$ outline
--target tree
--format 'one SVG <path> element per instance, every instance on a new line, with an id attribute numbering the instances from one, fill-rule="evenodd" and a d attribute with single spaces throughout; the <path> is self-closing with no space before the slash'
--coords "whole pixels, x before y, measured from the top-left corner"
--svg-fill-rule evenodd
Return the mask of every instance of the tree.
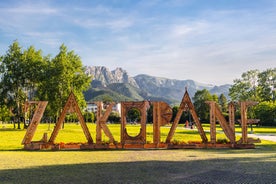
<path id="1" fill-rule="evenodd" d="M 9 110 L 6 105 L 1 105 L 0 108 L 0 121 L 5 122 L 9 120 L 11 115 Z"/>
<path id="2" fill-rule="evenodd" d="M 153 123 L 153 105 L 151 104 L 149 109 L 147 111 L 147 123 Z"/>
<path id="3" fill-rule="evenodd" d="M 15 119 L 18 124 L 18 128 L 20 128 L 20 122 L 24 116 L 22 111 L 22 107 L 28 96 L 30 101 L 34 97 L 34 93 L 38 84 L 41 79 L 40 77 L 44 70 L 44 61 L 41 50 L 37 51 L 33 46 L 30 47 L 26 50 L 22 50 L 22 49 L 17 41 L 14 41 L 7 52 L 2 58 L 1 61 L 0 70 L 2 75 L 0 84 L 1 88 L 0 92 L 3 98 L 0 104 L 7 104 L 8 108 L 12 109 L 15 115 Z"/>
<path id="4" fill-rule="evenodd" d="M 260 73 L 259 72 L 258 79 L 259 77 L 258 82 L 259 86 L 258 87 L 258 93 L 261 101 L 275 101 L 276 96 L 276 90 L 275 92 L 276 86 L 276 68 L 272 69 L 267 69 L 267 70 Z"/>
<path id="5" fill-rule="evenodd" d="M 0 88 L 1 100 L 0 104 L 7 104 L 9 109 L 10 108 L 14 110 L 13 111 L 15 115 L 15 121 L 16 121 L 18 125 L 18 129 L 20 129 L 20 119 L 23 115 L 22 114 L 22 104 L 24 104 L 26 97 L 25 91 L 24 87 L 25 87 L 24 83 L 25 79 L 24 62 L 22 49 L 17 41 L 14 41 L 9 47 L 9 49 L 5 55 L 1 58 L 0 71 L 1 75 Z"/>
<path id="6" fill-rule="evenodd" d="M 86 123 L 89 122 L 90 122 L 94 123 L 95 121 L 95 116 L 94 112 L 90 112 L 86 111 L 83 113 L 84 120 L 85 118 Z"/>
<path id="7" fill-rule="evenodd" d="M 26 100 L 45 100 L 50 101 L 45 113 L 48 116 L 57 117 L 62 108 L 65 103 L 70 92 L 73 91 L 77 98 L 79 104 L 82 108 L 86 105 L 84 100 L 83 91 L 89 87 L 91 80 L 91 78 L 85 74 L 80 57 L 72 51 L 67 51 L 66 45 L 61 45 L 59 54 L 51 60 L 50 56 L 42 57 L 42 50 L 36 50 L 32 45 L 26 50 L 22 50 L 18 42 L 14 41 L 9 47 L 9 49 L 4 56 L 0 56 L 0 93 L 1 97 L 0 101 L 0 105 L 6 105 L 9 110 L 10 108 L 15 115 L 15 120 L 18 124 L 18 128 L 20 128 L 20 120 L 23 116 L 22 107 Z"/>
<path id="8" fill-rule="evenodd" d="M 222 112 L 227 112 L 228 107 L 227 103 L 227 99 L 224 94 L 221 94 L 218 99 L 218 103 L 220 107 Z"/>
<path id="9" fill-rule="evenodd" d="M 258 101 L 258 95 L 257 91 L 258 87 L 258 80 L 259 70 L 251 70 L 247 72 L 242 74 L 242 79 L 236 79 L 235 78 L 234 83 L 229 90 L 229 95 L 233 101 L 243 101 L 247 100 Z"/>
<path id="10" fill-rule="evenodd" d="M 216 102 L 218 102 L 219 97 L 215 94 L 212 95 L 212 100 Z"/>
<path id="11" fill-rule="evenodd" d="M 38 90 L 39 95 L 40 99 L 48 100 L 49 101 L 47 110 L 51 116 L 58 117 L 71 91 L 73 91 L 78 100 L 78 104 L 82 107 L 86 105 L 84 100 L 83 91 L 89 87 L 91 80 L 91 78 L 85 74 L 84 68 L 81 61 L 80 57 L 73 52 L 75 51 L 68 51 L 67 47 L 63 43 L 60 47 L 59 53 L 51 60 L 48 58 L 45 72 L 43 77 L 44 81 L 39 85 Z"/>
<path id="12" fill-rule="evenodd" d="M 257 108 L 248 108 L 248 116 L 259 118 L 267 124 L 269 124 L 267 121 L 271 121 L 270 124 L 275 120 L 271 116 L 275 110 L 273 106 L 267 104 L 275 102 L 275 98 L 276 92 L 275 94 L 276 80 L 276 68 L 272 69 L 268 69 L 260 73 L 258 70 L 252 70 L 242 74 L 242 79 L 238 79 L 234 80 L 233 86 L 229 90 L 229 94 L 232 100 L 239 101 L 243 101 L 250 100 L 260 102 Z M 265 101 L 267 103 L 261 103 Z"/>
<path id="13" fill-rule="evenodd" d="M 113 123 L 119 123 L 121 120 L 120 114 L 118 112 L 112 111 L 109 116 L 108 118 L 108 122 L 109 121 Z"/>
<path id="14" fill-rule="evenodd" d="M 184 110 L 180 118 L 179 123 L 179 124 L 184 123 L 185 123 L 187 119 L 189 122 L 191 118 L 189 112 L 186 112 Z M 176 116 L 179 110 L 179 106 L 173 106 L 172 111 L 172 120 L 170 121 L 174 122 Z"/>
<path id="15" fill-rule="evenodd" d="M 35 92 L 38 86 L 43 79 L 43 75 L 45 72 L 46 66 L 46 62 L 47 58 L 43 58 L 41 49 L 37 51 L 33 46 L 30 46 L 28 49 L 23 52 L 23 57 L 24 77 L 25 79 L 24 84 L 28 97 L 29 100 L 33 100 L 33 99 L 35 96 Z"/>
<path id="16" fill-rule="evenodd" d="M 102 97 L 102 101 L 105 103 L 109 103 L 113 101 L 112 97 L 108 95 L 103 95 Z"/>
<path id="17" fill-rule="evenodd" d="M 253 108 L 253 112 L 254 111 L 256 117 L 261 120 L 262 125 L 274 125 L 275 127 L 276 123 L 275 119 L 276 117 L 276 103 L 274 102 L 262 102 Z"/>
<path id="18" fill-rule="evenodd" d="M 211 101 L 215 99 L 213 97 L 208 90 L 204 89 L 202 90 L 198 90 L 195 94 L 193 98 L 195 110 L 196 110 L 198 116 L 200 117 L 201 121 L 208 121 L 209 117 L 209 108 L 208 104 L 204 103 L 207 101 Z"/>
<path id="19" fill-rule="evenodd" d="M 132 109 L 128 110 L 126 116 L 127 122 L 140 122 L 141 118 L 141 114 L 139 110 L 140 109 L 134 108 L 130 108 Z"/>

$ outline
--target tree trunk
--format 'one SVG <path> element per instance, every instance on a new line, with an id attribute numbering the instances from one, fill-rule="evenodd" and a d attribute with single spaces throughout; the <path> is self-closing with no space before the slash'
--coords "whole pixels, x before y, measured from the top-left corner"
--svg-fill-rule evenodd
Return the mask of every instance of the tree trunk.
<path id="1" fill-rule="evenodd" d="M 16 120 L 18 125 L 17 129 L 21 129 L 20 126 L 20 112 L 19 105 L 19 101 L 17 101 L 17 113 L 16 118 L 17 116 Z"/>

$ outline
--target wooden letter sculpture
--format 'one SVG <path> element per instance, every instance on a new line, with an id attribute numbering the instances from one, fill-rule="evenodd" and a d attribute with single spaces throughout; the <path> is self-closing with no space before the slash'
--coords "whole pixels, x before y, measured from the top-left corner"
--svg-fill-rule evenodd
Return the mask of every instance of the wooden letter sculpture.
<path id="1" fill-rule="evenodd" d="M 241 118 L 242 134 L 242 138 L 241 140 L 242 144 L 247 144 L 248 142 L 248 136 L 247 125 L 248 127 L 247 122 L 247 110 L 249 106 L 252 106 L 257 104 L 257 102 L 247 101 L 245 102 L 240 102 L 241 108 Z"/>
<path id="2" fill-rule="evenodd" d="M 232 144 L 236 143 L 235 142 L 235 134 L 233 126 L 233 117 L 230 116 L 229 118 L 231 123 L 231 125 L 227 123 L 224 117 L 215 101 L 208 101 L 205 103 L 209 104 L 210 108 L 210 129 L 211 143 L 214 144 L 216 143 L 216 119 L 219 122 L 225 134 Z M 231 115 L 233 116 L 234 114 L 232 113 Z M 229 107 L 232 108 L 232 106 Z"/>
<path id="3" fill-rule="evenodd" d="M 166 143 L 170 143 L 171 140 L 175 132 L 177 126 L 179 122 L 181 116 L 183 112 L 183 111 L 188 110 L 190 111 L 195 122 L 197 128 L 201 137 L 203 143 L 207 143 L 208 140 L 204 131 L 199 120 L 195 110 L 192 102 L 187 91 L 188 90 L 186 90 L 182 100 L 178 111 L 171 128 L 166 140 Z"/>
<path id="4" fill-rule="evenodd" d="M 102 142 L 102 134 L 101 129 L 109 139 L 111 143 L 116 144 L 116 143 L 113 136 L 110 131 L 106 124 L 107 120 L 108 120 L 108 116 L 109 116 L 112 110 L 112 108 L 115 104 L 114 102 L 110 103 L 107 107 L 105 112 L 103 116 L 102 113 L 102 102 L 96 102 L 97 106 L 97 114 L 96 131 L 96 142 L 97 144 L 101 144 Z"/>
<path id="5" fill-rule="evenodd" d="M 146 144 L 146 115 L 149 104 L 147 101 L 142 101 L 144 102 L 122 102 L 121 105 L 121 114 L 122 112 L 121 121 L 121 143 L 123 147 L 126 144 L 138 144 L 142 145 Z M 136 136 L 134 137 L 129 135 L 127 132 L 126 126 L 127 120 L 126 121 L 127 112 L 133 108 L 135 108 L 139 110 L 141 115 L 141 120 L 140 125 L 141 123 L 140 133 Z"/>
<path id="6" fill-rule="evenodd" d="M 87 140 L 89 144 L 93 144 L 93 140 L 88 129 L 87 125 L 86 125 L 80 109 L 77 103 L 75 95 L 71 92 L 64 107 L 56 125 L 53 131 L 49 140 L 50 141 L 48 142 L 53 144 L 58 133 L 61 128 L 62 124 L 65 119 L 66 114 L 69 113 L 76 112 L 82 128 Z"/>
<path id="7" fill-rule="evenodd" d="M 160 126 L 163 126 L 169 123 L 170 123 L 172 116 L 172 110 L 170 106 L 167 103 L 163 102 L 153 102 L 153 142 L 157 148 L 160 142 Z"/>
<path id="8" fill-rule="evenodd" d="M 149 107 L 149 101 L 135 102 L 121 102 L 121 142 L 117 144 L 106 123 L 115 103 L 111 103 L 107 105 L 105 113 L 102 113 L 102 102 L 96 102 L 98 109 L 97 113 L 96 136 L 96 143 L 94 143 L 88 128 L 81 113 L 81 111 L 77 103 L 75 95 L 71 92 L 64 107 L 48 142 L 47 141 L 47 137 L 44 133 L 43 140 L 32 142 L 32 139 L 48 102 L 43 101 L 35 102 L 28 102 L 25 106 L 27 110 L 28 105 L 32 104 L 36 105 L 35 113 L 26 132 L 24 139 L 22 141 L 25 149 L 66 149 L 70 145 L 62 146 L 54 143 L 56 137 L 61 127 L 67 113 L 76 112 L 87 141 L 88 142 L 78 146 L 78 149 L 93 149 L 144 148 L 205 148 L 209 147 L 254 148 L 253 140 L 247 138 L 247 107 L 256 104 L 255 102 L 241 102 L 241 114 L 242 136 L 240 141 L 236 142 L 235 137 L 235 117 L 234 119 L 235 108 L 234 103 L 229 103 L 229 123 L 227 123 L 218 106 L 214 101 L 205 102 L 210 106 L 210 145 L 195 110 L 186 88 L 185 93 L 183 97 L 178 111 L 166 139 L 166 143 L 160 143 L 160 127 L 170 123 L 172 116 L 172 109 L 166 102 L 152 102 L 153 108 L 153 144 L 146 141 L 146 132 L 147 110 Z M 181 117 L 183 111 L 190 111 L 198 131 L 201 137 L 202 141 L 201 143 L 178 144 L 172 144 L 171 141 Z M 140 113 L 140 132 L 135 136 L 131 136 L 128 134 L 126 125 L 128 112 L 133 109 L 137 109 Z M 231 144 L 221 144 L 216 142 L 216 119 L 220 123 L 225 135 L 229 139 Z M 102 144 L 102 130 L 109 139 L 109 143 Z"/>

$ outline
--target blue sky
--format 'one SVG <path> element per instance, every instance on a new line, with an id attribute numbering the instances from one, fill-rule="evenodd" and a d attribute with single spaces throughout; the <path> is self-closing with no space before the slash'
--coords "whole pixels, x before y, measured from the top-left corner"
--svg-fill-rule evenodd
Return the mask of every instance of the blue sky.
<path id="1" fill-rule="evenodd" d="M 263 70 L 276 67 L 276 1 L 272 0 L 140 0 L 56 0 L 10 1 L 0 1 L 0 54 L 4 55 L 10 45 L 16 38 L 24 49 L 32 45 L 37 49 L 41 49 L 44 56 L 49 54 L 53 57 L 59 52 L 59 46 L 63 43 L 81 57 L 84 65 L 99 66 L 105 66 L 112 70 L 118 67 L 122 67 L 132 76 L 139 74 L 144 74 L 175 79 L 192 79 L 202 83 L 214 84 L 218 85 L 228 83 L 232 83 L 234 79 L 239 78 L 243 72 L 253 69 Z"/>

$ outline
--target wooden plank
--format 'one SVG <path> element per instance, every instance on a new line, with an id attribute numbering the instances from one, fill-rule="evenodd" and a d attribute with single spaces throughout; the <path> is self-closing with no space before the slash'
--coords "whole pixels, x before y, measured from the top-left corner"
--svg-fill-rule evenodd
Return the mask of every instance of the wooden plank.
<path id="1" fill-rule="evenodd" d="M 215 102 L 211 101 L 213 102 L 208 102 L 208 103 L 210 106 L 210 135 L 211 143 L 214 144 L 216 143 L 216 123 L 215 108 Z"/>
<path id="2" fill-rule="evenodd" d="M 152 102 L 153 106 L 153 142 L 156 146 L 157 145 L 160 143 L 160 121 L 159 117 L 160 118 L 159 114 L 160 108 L 160 103 L 158 102 Z"/>
<path id="3" fill-rule="evenodd" d="M 73 105 L 72 103 L 75 112 L 77 113 L 78 118 L 80 122 L 80 124 L 87 140 L 88 142 L 88 143 L 92 144 L 93 142 L 93 140 L 90 133 L 88 128 L 86 124 L 83 116 L 81 112 L 81 109 L 79 107 L 78 103 L 77 103 L 75 95 L 72 92 L 74 99 L 73 97 L 74 101 L 73 99 Z"/>
<path id="4" fill-rule="evenodd" d="M 218 104 L 215 103 L 215 106 L 216 110 L 215 108 L 216 117 L 218 120 L 225 134 L 230 141 L 231 143 L 235 143 L 235 135 L 232 129 L 228 123 L 227 122 L 225 118 L 221 112 L 219 108 Z"/>
<path id="5" fill-rule="evenodd" d="M 242 135 L 242 144 L 246 144 L 247 142 L 248 133 L 247 126 L 247 109 L 246 104 L 245 102 L 241 102 L 241 119 Z"/>
<path id="6" fill-rule="evenodd" d="M 153 140 L 154 144 L 156 144 L 157 148 L 159 143 L 160 145 L 160 127 L 169 123 L 172 117 L 172 110 L 170 106 L 167 103 L 163 102 L 152 102 L 153 106 Z"/>
<path id="7" fill-rule="evenodd" d="M 235 104 L 232 102 L 230 102 L 228 106 L 229 116 L 229 123 L 230 127 L 232 130 L 235 136 Z"/>
<path id="8" fill-rule="evenodd" d="M 102 102 L 96 102 L 97 106 L 97 115 L 96 130 L 96 144 L 101 144 L 102 140 L 102 133 L 101 129 L 100 120 L 102 112 Z"/>
<path id="9" fill-rule="evenodd" d="M 113 144 L 116 144 L 113 136 L 111 132 L 107 126 L 106 123 L 110 114 L 112 110 L 112 107 L 116 104 L 113 102 L 108 105 L 104 114 L 103 116 L 101 113 L 97 114 L 97 131 L 97 142 L 95 143 L 100 144 L 102 143 L 101 137 L 101 131 L 102 129 L 105 134 Z M 98 105 L 98 111 L 100 112 L 103 110 L 99 110 L 99 108 L 102 108 L 102 105 Z M 100 103 L 99 103 L 97 104 L 102 104 Z M 98 135 L 99 134 L 100 132 L 100 135 Z"/>
<path id="10" fill-rule="evenodd" d="M 40 122 L 46 107 L 48 103 L 47 101 L 38 101 L 34 103 L 33 100 L 31 104 L 37 104 L 37 106 L 35 110 L 34 114 L 28 128 L 27 129 L 26 133 L 22 141 L 22 144 L 27 144 L 31 143 L 33 137 L 36 131 L 37 127 Z"/>
<path id="11" fill-rule="evenodd" d="M 241 118 L 242 134 L 242 144 L 247 144 L 248 142 L 248 126 L 247 121 L 248 123 L 247 116 L 247 108 L 250 106 L 252 106 L 257 104 L 257 102 L 249 101 L 242 101 L 244 102 L 240 102 L 241 110 Z"/>

